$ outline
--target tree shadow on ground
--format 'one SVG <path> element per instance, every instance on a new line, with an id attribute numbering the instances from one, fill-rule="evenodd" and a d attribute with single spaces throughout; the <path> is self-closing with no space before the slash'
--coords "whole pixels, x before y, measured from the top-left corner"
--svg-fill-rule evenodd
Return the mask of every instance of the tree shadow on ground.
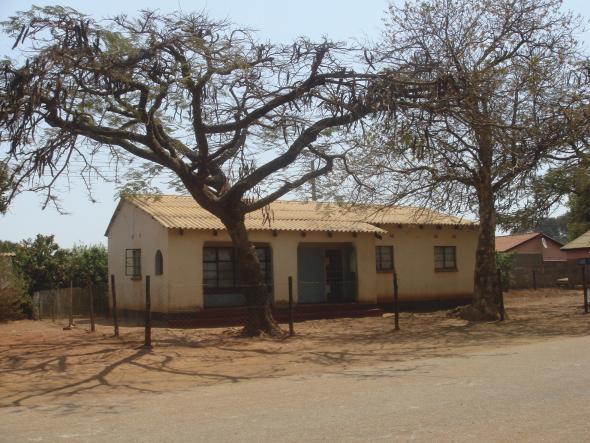
<path id="1" fill-rule="evenodd" d="M 0 391 L 0 407 L 19 407 L 46 408 L 52 405 L 64 414 L 83 406 L 81 400 L 90 396 L 117 393 L 161 393 L 195 386 L 279 377 L 287 375 L 304 377 L 308 373 L 341 374 L 357 379 L 401 377 L 410 372 L 428 373 L 428 365 L 417 360 L 437 357 L 468 358 L 478 351 L 502 348 L 508 345 L 562 337 L 584 336 L 590 334 L 590 315 L 585 316 L 573 298 L 561 296 L 557 300 L 543 294 L 532 297 L 507 297 L 507 308 L 511 319 L 505 322 L 473 323 L 447 317 L 445 312 L 401 313 L 401 331 L 393 331 L 393 318 L 379 318 L 320 320 L 296 324 L 296 335 L 285 340 L 236 338 L 232 329 L 212 329 L 190 330 L 156 329 L 153 334 L 154 350 L 141 348 L 143 333 L 141 328 L 121 327 L 122 339 L 113 338 L 110 327 L 99 325 L 97 333 L 91 334 L 80 328 L 64 332 L 59 325 L 43 324 L 37 335 L 24 333 L 0 339 L 0 375 L 3 381 Z M 84 404 L 90 409 L 113 413 L 113 405 L 106 402 L 101 410 L 98 405 Z"/>

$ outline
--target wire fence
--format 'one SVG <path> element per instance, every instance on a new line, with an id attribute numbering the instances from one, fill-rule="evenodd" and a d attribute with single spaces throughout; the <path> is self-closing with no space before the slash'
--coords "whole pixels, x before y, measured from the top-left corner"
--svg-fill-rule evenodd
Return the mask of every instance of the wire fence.
<path id="1" fill-rule="evenodd" d="M 270 316 L 287 330 L 294 329 L 289 324 L 310 320 L 349 317 L 381 316 L 384 311 L 373 303 L 355 302 L 356 282 L 348 281 L 334 282 L 323 282 L 324 294 L 314 293 L 303 300 L 300 292 L 299 303 L 295 304 L 293 295 L 297 282 L 290 277 L 287 284 L 288 294 L 273 294 L 273 284 L 268 284 L 269 301 L 268 310 Z M 196 310 L 185 311 L 175 310 L 165 313 L 155 311 L 150 313 L 151 322 L 155 327 L 162 326 L 176 328 L 220 327 L 247 325 L 248 320 L 258 316 L 246 300 L 246 294 L 251 288 L 245 285 L 233 285 L 229 287 L 213 287 L 203 286 L 203 307 Z M 154 294 L 150 284 L 150 277 L 146 276 L 141 287 L 146 297 L 141 310 L 117 308 L 117 321 L 123 324 L 141 324 L 145 318 L 145 307 L 148 303 L 147 296 L 158 299 L 158 293 Z M 114 304 L 120 304 L 114 283 L 114 276 L 111 276 L 111 291 Z M 309 282 L 300 283 L 299 290 L 308 286 Z M 154 307 L 153 299 L 148 302 Z"/>
<path id="2" fill-rule="evenodd" d="M 96 318 L 110 318 L 110 313 L 108 295 L 108 289 L 106 285 L 96 285 L 83 288 L 78 287 L 62 288 L 40 291 L 34 293 L 33 298 L 33 318 L 38 320 L 49 319 L 55 320 L 89 318 L 93 316 Z"/>
<path id="3" fill-rule="evenodd" d="M 100 325 L 110 327 L 114 336 L 119 336 L 119 326 L 130 327 L 137 332 L 139 326 L 145 330 L 144 346 L 151 347 L 151 327 L 186 328 L 232 326 L 244 326 L 258 315 L 251 307 L 245 306 L 215 307 L 197 311 L 164 313 L 152 311 L 152 289 L 150 276 L 146 276 L 142 282 L 143 298 L 141 309 L 130 310 L 118 308 L 118 295 L 116 291 L 115 276 L 110 277 L 110 289 L 105 285 L 96 285 L 83 288 L 65 288 L 38 292 L 34 294 L 33 300 L 34 318 L 44 320 L 60 321 L 64 323 L 65 328 L 71 328 L 78 322 L 89 322 L 91 331 L 95 331 L 95 322 L 99 319 Z M 296 283 L 292 277 L 288 278 L 288 298 L 282 297 L 280 302 L 272 302 L 269 307 L 269 315 L 278 322 L 286 333 L 292 335 L 296 334 L 296 324 L 307 320 L 349 317 L 382 317 L 386 310 L 393 313 L 392 324 L 393 330 L 403 329 L 399 316 L 399 291 L 397 273 L 392 273 L 393 288 L 391 304 L 378 307 L 374 304 L 367 304 L 349 301 L 343 296 L 338 299 L 327 297 L 337 286 L 326 284 L 324 298 L 317 298 L 318 303 L 294 303 L 294 287 Z M 504 319 L 504 298 L 502 285 L 503 275 L 498 271 L 499 290 L 497 296 L 502 321 Z M 587 282 L 584 276 L 584 307 L 586 313 L 589 309 Z"/>
<path id="4" fill-rule="evenodd" d="M 65 329 L 83 325 L 90 325 L 90 331 L 96 331 L 96 325 L 111 327 L 114 335 L 119 336 L 121 327 L 130 328 L 136 331 L 138 327 L 145 329 L 145 346 L 151 346 L 151 329 L 160 327 L 181 329 L 215 327 L 239 327 L 244 326 L 257 315 L 246 303 L 245 293 L 248 288 L 243 285 L 232 288 L 233 297 L 224 300 L 233 300 L 233 304 L 225 305 L 205 303 L 204 309 L 163 313 L 152 310 L 154 294 L 150 276 L 145 276 L 142 282 L 142 299 L 134 309 L 129 309 L 121 301 L 125 299 L 116 291 L 115 276 L 111 275 L 109 282 L 110 289 L 107 285 L 97 285 L 84 288 L 70 287 L 36 292 L 33 297 L 33 318 L 40 320 L 49 320 L 63 324 Z M 303 288 L 310 296 L 307 302 L 295 304 L 293 294 L 297 282 L 289 276 L 287 298 L 282 295 L 278 301 L 270 298 L 269 315 L 287 334 L 294 335 L 297 323 L 309 320 L 349 317 L 381 317 L 385 311 L 374 304 L 354 302 L 356 283 L 352 281 L 320 282 L 306 282 L 300 283 L 299 289 Z M 204 288 L 204 293 L 214 299 L 216 291 L 208 292 L 211 288 Z M 308 289 L 309 285 L 317 290 L 316 294 Z M 272 285 L 268 285 L 269 294 L 273 293 Z M 325 293 L 320 294 L 320 285 Z"/>

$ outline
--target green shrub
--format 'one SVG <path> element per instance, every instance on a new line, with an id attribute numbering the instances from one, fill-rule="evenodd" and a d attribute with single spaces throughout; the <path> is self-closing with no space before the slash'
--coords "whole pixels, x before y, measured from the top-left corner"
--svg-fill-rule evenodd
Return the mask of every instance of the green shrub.
<path id="1" fill-rule="evenodd" d="M 513 262 L 514 258 L 514 253 L 510 253 L 496 252 L 496 259 L 497 269 L 501 271 L 501 276 L 502 286 L 504 290 L 508 290 L 510 286 L 510 276 Z"/>
<path id="2" fill-rule="evenodd" d="M 12 268 L 12 264 L 4 258 L 0 257 L 0 321 L 13 320 L 23 318 L 31 309 L 31 302 L 26 290 L 26 286 L 22 278 L 17 275 Z"/>

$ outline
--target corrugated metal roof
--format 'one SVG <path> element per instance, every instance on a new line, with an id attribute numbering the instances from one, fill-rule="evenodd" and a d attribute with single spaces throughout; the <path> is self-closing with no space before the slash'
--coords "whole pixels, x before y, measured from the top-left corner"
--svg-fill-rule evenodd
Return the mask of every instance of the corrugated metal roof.
<path id="1" fill-rule="evenodd" d="M 0 256 L 5 257 L 13 257 L 17 255 L 13 252 L 0 252 Z"/>
<path id="2" fill-rule="evenodd" d="M 590 248 L 590 230 L 589 230 L 583 234 L 565 245 L 560 249 L 564 250 Z"/>
<path id="3" fill-rule="evenodd" d="M 473 225 L 473 222 L 421 208 L 409 207 L 346 206 L 333 203 L 315 202 L 277 201 L 270 204 L 265 212 L 256 211 L 246 215 L 246 227 L 250 230 L 311 231 L 353 232 L 385 233 L 386 231 L 376 226 L 382 224 L 451 225 Z M 161 196 L 143 196 L 127 197 L 126 200 L 145 211 L 166 228 L 198 229 L 225 229 L 220 220 L 201 207 L 189 196 L 179 196 L 163 195 Z"/>

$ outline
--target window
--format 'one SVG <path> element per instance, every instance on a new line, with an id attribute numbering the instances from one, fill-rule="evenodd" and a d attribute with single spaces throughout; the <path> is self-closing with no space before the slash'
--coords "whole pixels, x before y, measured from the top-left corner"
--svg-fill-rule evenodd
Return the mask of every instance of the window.
<path id="1" fill-rule="evenodd" d="M 376 263 L 378 272 L 382 272 L 393 271 L 394 265 L 393 246 L 376 246 Z"/>
<path id="2" fill-rule="evenodd" d="M 157 250 L 155 256 L 155 275 L 162 275 L 163 273 L 163 258 L 162 254 L 160 250 Z"/>
<path id="3" fill-rule="evenodd" d="M 434 246 L 435 271 L 457 271 L 456 256 L 456 246 Z"/>
<path id="4" fill-rule="evenodd" d="M 125 275 L 133 277 L 141 277 L 141 249 L 126 249 L 126 254 Z"/>
<path id="5" fill-rule="evenodd" d="M 239 287 L 239 271 L 234 247 L 204 247 L 203 252 L 203 281 L 205 288 L 235 288 Z M 266 283 L 270 284 L 272 275 L 271 266 L 271 259 L 270 248 L 266 247 L 256 247 L 256 252 Z"/>
<path id="6" fill-rule="evenodd" d="M 271 252 L 269 247 L 257 247 L 256 252 L 260 265 L 266 284 L 270 284 L 272 279 L 271 280 L 272 275 L 271 268 L 271 256 L 270 252 Z"/>

